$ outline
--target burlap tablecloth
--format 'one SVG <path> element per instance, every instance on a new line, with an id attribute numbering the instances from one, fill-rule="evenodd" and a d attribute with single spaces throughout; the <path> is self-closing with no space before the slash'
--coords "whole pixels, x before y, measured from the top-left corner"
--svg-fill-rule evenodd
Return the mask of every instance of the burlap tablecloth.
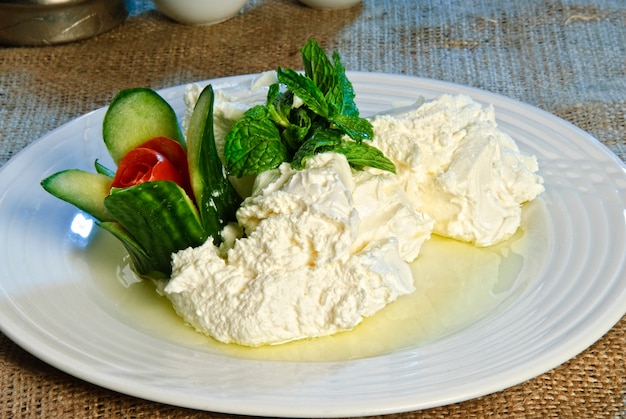
<path id="1" fill-rule="evenodd" d="M 151 2 L 136 0 L 129 3 L 130 16 L 124 24 L 98 37 L 70 44 L 37 48 L 19 47 L 0 48 L 0 164 L 6 163 L 13 155 L 40 136 L 82 114 L 107 104 L 118 89 L 142 85 L 160 88 L 210 78 L 263 71 L 281 66 L 300 68 L 299 48 L 313 36 L 328 50 L 338 50 L 348 70 L 396 73 L 426 77 L 474 86 L 525 101 L 572 122 L 607 145 L 620 159 L 626 159 L 626 1 L 614 0 L 365 0 L 361 6 L 341 11 L 318 11 L 303 6 L 294 0 L 251 0 L 239 16 L 213 27 L 189 27 L 176 24 L 156 12 Z M 396 418 L 482 417 L 560 417 L 567 418 L 622 417 L 626 416 L 625 317 L 601 339 L 569 362 L 513 388 L 462 403 L 416 412 L 392 415 Z M 78 380 L 43 363 L 0 334 L 0 417 L 48 418 L 221 417 L 225 415 L 178 408 L 122 395 Z"/>

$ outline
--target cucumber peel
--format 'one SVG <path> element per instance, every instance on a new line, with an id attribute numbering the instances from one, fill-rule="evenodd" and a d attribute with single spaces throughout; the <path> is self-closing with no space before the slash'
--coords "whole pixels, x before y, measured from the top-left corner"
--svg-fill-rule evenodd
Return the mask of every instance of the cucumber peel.
<path id="1" fill-rule="evenodd" d="M 133 269 L 144 276 L 156 279 L 166 278 L 165 273 L 154 270 L 157 262 L 147 253 L 135 239 L 122 225 L 117 222 L 108 222 L 98 222 L 97 225 L 103 229 L 109 232 L 121 242 L 131 258 Z"/>
<path id="2" fill-rule="evenodd" d="M 152 181 L 139 184 L 128 188 L 112 189 L 110 194 L 104 200 L 104 206 L 111 215 L 134 239 L 124 244 L 132 246 L 131 257 L 142 257 L 141 263 L 135 264 L 135 268 L 141 275 L 147 275 L 154 271 L 169 275 L 171 271 L 171 254 L 190 246 L 198 246 L 206 241 L 207 235 L 202 225 L 195 205 L 182 188 L 172 181 Z M 117 231 L 113 233 L 120 239 L 125 242 L 123 231 Z"/>
<path id="3" fill-rule="evenodd" d="M 95 162 L 94 161 L 94 166 L 97 173 L 104 175 L 112 179 L 113 179 L 115 175 L 115 171 L 110 169 L 102 164 L 97 158 Z"/>
<path id="4" fill-rule="evenodd" d="M 201 221 L 204 228 L 213 238 L 216 245 L 222 243 L 221 230 L 229 222 L 235 220 L 235 213 L 241 204 L 241 199 L 229 180 L 228 175 L 220 160 L 215 143 L 213 124 L 214 93 L 211 84 L 204 88 L 199 96 L 190 119 L 187 135 L 187 154 L 191 185 L 198 207 Z"/>

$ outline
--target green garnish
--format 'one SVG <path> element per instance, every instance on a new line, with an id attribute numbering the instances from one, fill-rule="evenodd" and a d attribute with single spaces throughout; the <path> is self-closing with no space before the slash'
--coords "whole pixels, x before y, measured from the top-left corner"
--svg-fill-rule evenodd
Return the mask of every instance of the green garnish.
<path id="1" fill-rule="evenodd" d="M 354 91 L 336 52 L 329 59 L 317 43 L 311 40 L 301 49 L 305 74 L 288 69 L 278 68 L 278 82 L 270 87 L 266 103 L 252 108 L 234 126 L 227 136 L 224 150 L 227 166 L 223 166 L 217 152 L 213 129 L 214 93 L 211 84 L 204 88 L 193 110 L 186 140 L 182 135 L 175 111 L 157 92 L 146 88 L 135 88 L 119 91 L 109 107 L 103 121 L 103 138 L 110 155 L 118 165 L 117 170 L 112 170 L 95 161 L 96 174 L 74 168 L 53 174 L 41 182 L 45 190 L 93 216 L 98 225 L 121 241 L 130 255 L 134 269 L 141 275 L 157 278 L 168 278 L 171 272 L 170 255 L 186 247 L 201 245 L 211 236 L 216 246 L 222 242 L 221 231 L 228 222 L 234 221 L 241 199 L 231 184 L 227 172 L 238 177 L 259 173 L 289 161 L 298 170 L 316 153 L 331 151 L 343 154 L 354 169 L 359 170 L 367 166 L 395 172 L 395 166 L 378 149 L 365 143 L 373 138 L 373 129 L 368 120 L 360 117 L 354 99 Z M 302 100 L 302 106 L 294 107 L 295 98 Z M 183 180 L 188 172 L 189 183 Z"/>
<path id="2" fill-rule="evenodd" d="M 358 171 L 367 166 L 395 173 L 395 166 L 381 151 L 363 142 L 373 138 L 373 128 L 368 120 L 359 116 L 352 84 L 348 79 L 338 53 L 334 52 L 331 60 L 316 41 L 310 39 L 301 50 L 304 67 L 304 74 L 288 69 L 278 68 L 277 73 L 278 82 L 270 87 L 265 105 L 258 105 L 247 111 L 241 119 L 237 121 L 226 137 L 224 153 L 228 172 L 237 177 L 257 174 L 277 167 L 284 162 L 289 162 L 297 169 L 301 169 L 307 159 L 320 152 L 335 152 L 344 154 L 352 167 Z M 302 102 L 302 106 L 294 107 L 294 100 L 297 96 Z"/>
<path id="3" fill-rule="evenodd" d="M 75 169 L 64 170 L 48 177 L 40 182 L 46 191 L 90 214 L 101 228 L 111 233 L 123 244 L 131 258 L 133 269 L 140 275 L 157 279 L 167 279 L 171 273 L 171 254 L 185 248 L 199 246 L 211 236 L 216 246 L 222 242 L 221 231 L 228 222 L 234 221 L 241 199 L 232 186 L 216 150 L 213 128 L 213 114 L 214 94 L 212 86 L 208 85 L 203 90 L 193 110 L 186 141 L 186 154 L 181 147 L 182 159 L 178 164 L 188 168 L 191 191 L 171 180 L 159 179 L 150 166 L 168 158 L 164 155 L 156 162 L 138 160 L 133 163 L 143 175 L 150 173 L 154 178 L 135 182 L 131 176 L 132 187 L 116 187 L 114 181 L 117 171 L 109 169 L 99 162 L 95 162 L 96 173 Z M 110 154 L 122 162 L 138 146 L 143 147 L 157 140 L 166 144 L 176 140 L 160 136 L 162 132 L 176 134 L 180 129 L 175 113 L 168 103 L 151 89 L 126 89 L 118 93 L 105 115 L 103 123 L 103 136 Z"/>

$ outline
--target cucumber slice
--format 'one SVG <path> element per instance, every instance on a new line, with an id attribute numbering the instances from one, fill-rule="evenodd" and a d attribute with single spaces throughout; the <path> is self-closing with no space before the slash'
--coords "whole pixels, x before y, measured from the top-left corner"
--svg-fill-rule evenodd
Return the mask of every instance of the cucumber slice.
<path id="1" fill-rule="evenodd" d="M 235 214 L 241 202 L 241 198 L 232 185 L 216 149 L 213 126 L 213 115 L 214 95 L 212 85 L 207 85 L 199 96 L 190 119 L 187 136 L 187 154 L 191 184 L 199 211 L 202 224 L 206 232 L 212 236 L 216 245 L 222 242 L 221 231 L 226 224 L 236 219 Z"/>
<path id="2" fill-rule="evenodd" d="M 185 141 L 176 114 L 172 108 L 158 93 L 148 88 L 133 88 L 119 91 L 106 111 L 103 123 L 103 138 L 110 155 L 116 164 L 132 149 L 155 137 L 164 136 L 179 142 L 185 149 Z"/>
<path id="3" fill-rule="evenodd" d="M 123 244 L 131 259 L 133 270 L 139 275 L 156 279 L 167 279 L 166 273 L 154 271 L 153 268 L 158 265 L 155 260 L 151 257 L 146 252 L 130 233 L 120 224 L 116 222 L 99 222 L 98 226 L 109 232 L 119 240 Z"/>
<path id="4" fill-rule="evenodd" d="M 94 166 L 97 173 L 107 176 L 107 177 L 114 178 L 115 174 L 115 171 L 105 166 L 96 159 L 95 163 L 94 161 Z"/>
<path id="5" fill-rule="evenodd" d="M 199 246 L 206 241 L 207 235 L 203 228 L 195 205 L 182 188 L 172 181 L 153 181 L 136 185 L 128 188 L 114 189 L 104 200 L 104 206 L 111 215 L 128 233 L 135 241 L 130 243 L 134 249 L 141 249 L 147 258 L 139 254 L 142 260 L 134 266 L 139 274 L 147 275 L 153 272 L 159 272 L 166 276 L 171 274 L 171 254 L 190 246 Z M 132 256 L 138 255 L 136 251 Z"/>
<path id="6" fill-rule="evenodd" d="M 48 192 L 56 197 L 65 201 L 73 205 L 86 212 L 99 221 L 112 221 L 113 219 L 106 209 L 103 202 L 105 198 L 108 194 L 112 183 L 112 179 L 105 175 L 87 172 L 77 169 L 71 169 L 58 172 L 41 181 L 42 187 Z"/>

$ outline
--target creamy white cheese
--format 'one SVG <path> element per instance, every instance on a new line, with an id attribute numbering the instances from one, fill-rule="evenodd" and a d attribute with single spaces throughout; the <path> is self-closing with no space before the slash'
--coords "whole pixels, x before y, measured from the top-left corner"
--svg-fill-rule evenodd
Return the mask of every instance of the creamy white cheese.
<path id="1" fill-rule="evenodd" d="M 405 188 L 418 195 L 420 204 L 416 209 L 425 213 L 435 220 L 434 233 L 483 246 L 489 246 L 509 238 L 518 230 L 521 219 L 521 204 L 533 199 L 543 191 L 542 179 L 537 173 L 538 165 L 535 157 L 521 154 L 515 142 L 507 135 L 498 129 L 492 107 L 483 107 L 467 96 L 445 95 L 400 114 L 376 116 L 372 121 L 375 133 L 373 144 L 396 164 L 398 175 L 405 183 Z"/>
<path id="2" fill-rule="evenodd" d="M 246 229 L 247 236 L 236 241 L 224 258 L 210 241 L 198 248 L 187 249 L 174 255 L 172 277 L 164 291 L 178 313 L 193 327 L 223 342 L 254 346 L 325 335 L 351 329 L 398 297 L 415 291 L 410 267 L 400 256 L 397 238 L 391 234 L 372 236 L 376 240 L 368 241 L 363 239 L 354 247 L 359 230 L 359 208 L 355 207 L 352 192 L 355 186 L 348 163 L 342 155 L 327 153 L 308 159 L 305 170 L 296 171 L 284 163 L 277 171 L 265 174 L 259 181 L 264 187 L 256 189 L 252 196 L 246 199 L 238 212 L 239 223 Z"/>
<path id="3" fill-rule="evenodd" d="M 367 247 L 378 241 L 393 237 L 397 240 L 400 257 L 407 262 L 412 262 L 418 257 L 422 244 L 429 239 L 434 225 L 434 220 L 426 214 L 419 211 L 420 204 L 419 196 L 405 189 L 406 183 L 399 177 L 387 172 L 376 171 L 375 174 L 369 171 L 354 172 L 355 187 L 353 191 L 354 204 L 358 211 L 360 219 L 358 234 L 352 246 L 354 250 Z"/>
<path id="4" fill-rule="evenodd" d="M 429 102 L 421 102 L 411 109 L 372 118 L 375 134 L 373 144 L 396 164 L 397 174 L 369 169 L 353 173 L 343 156 L 330 153 L 318 155 L 308 160 L 304 170 L 296 171 L 286 164 L 258 176 L 237 214 L 238 224 L 229 226 L 223 231 L 224 242 L 218 249 L 210 240 L 202 246 L 184 250 L 173 255 L 173 274 L 164 291 L 181 317 L 199 331 L 223 342 L 255 346 L 326 335 L 351 329 L 395 299 L 415 290 L 409 264 L 418 257 L 422 245 L 433 233 L 485 246 L 507 239 L 520 227 L 521 204 L 535 198 L 543 189 L 534 157 L 521 154 L 515 142 L 497 128 L 492 107 L 484 108 L 466 96 L 444 96 Z M 218 150 L 222 151 L 224 137 L 234 122 L 250 107 L 264 102 L 268 85 L 276 81 L 274 72 L 267 72 L 254 82 L 215 90 L 215 127 Z M 185 96 L 189 116 L 201 88 L 192 85 Z"/>

